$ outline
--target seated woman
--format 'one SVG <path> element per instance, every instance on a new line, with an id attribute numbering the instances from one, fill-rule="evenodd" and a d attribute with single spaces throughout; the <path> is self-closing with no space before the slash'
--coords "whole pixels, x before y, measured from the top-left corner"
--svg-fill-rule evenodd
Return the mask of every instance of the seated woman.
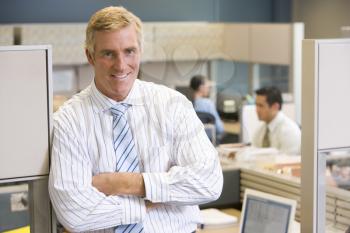
<path id="1" fill-rule="evenodd" d="M 220 140 L 224 133 L 224 129 L 223 124 L 221 120 L 214 104 L 208 97 L 209 97 L 210 90 L 210 86 L 209 82 L 207 78 L 201 75 L 196 75 L 192 77 L 190 82 L 190 86 L 193 91 L 193 105 L 196 112 L 202 112 L 209 113 L 214 116 L 215 120 L 216 136 L 217 141 L 221 141 Z"/>

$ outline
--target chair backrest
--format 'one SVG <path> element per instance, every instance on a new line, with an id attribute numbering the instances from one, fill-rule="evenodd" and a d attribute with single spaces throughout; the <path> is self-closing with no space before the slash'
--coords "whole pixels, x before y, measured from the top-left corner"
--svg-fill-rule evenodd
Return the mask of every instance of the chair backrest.
<path id="1" fill-rule="evenodd" d="M 205 112 L 196 112 L 198 117 L 202 122 L 204 124 L 215 124 L 215 118 L 211 113 Z"/>
<path id="2" fill-rule="evenodd" d="M 211 113 L 205 112 L 196 112 L 198 117 L 204 125 L 205 130 L 207 135 L 213 144 L 216 145 L 216 133 L 215 118 Z"/>
<path id="3" fill-rule="evenodd" d="M 204 124 L 205 131 L 208 137 L 214 146 L 215 144 L 216 146 L 216 129 L 214 124 L 206 124 L 208 123 Z"/>

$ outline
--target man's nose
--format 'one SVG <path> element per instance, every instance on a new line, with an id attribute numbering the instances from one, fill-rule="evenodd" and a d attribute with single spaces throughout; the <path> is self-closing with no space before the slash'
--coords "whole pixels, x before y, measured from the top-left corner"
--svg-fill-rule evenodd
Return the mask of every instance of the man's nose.
<path id="1" fill-rule="evenodd" d="M 125 58 L 124 58 L 121 56 L 116 56 L 116 57 L 114 61 L 114 65 L 113 65 L 116 70 L 119 71 L 123 71 L 126 65 L 126 63 Z"/>

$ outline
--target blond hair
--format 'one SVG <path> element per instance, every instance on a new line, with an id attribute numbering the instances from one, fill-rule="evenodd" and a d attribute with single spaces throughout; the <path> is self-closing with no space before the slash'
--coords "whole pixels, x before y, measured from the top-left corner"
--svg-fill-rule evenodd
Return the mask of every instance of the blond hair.
<path id="1" fill-rule="evenodd" d="M 102 9 L 96 12 L 90 19 L 87 26 L 86 31 L 85 49 L 87 49 L 90 54 L 94 54 L 95 34 L 96 31 L 110 31 L 119 30 L 130 25 L 134 24 L 137 33 L 139 46 L 142 50 L 143 36 L 142 27 L 142 23 L 140 19 L 132 13 L 123 7 L 110 6 Z"/>

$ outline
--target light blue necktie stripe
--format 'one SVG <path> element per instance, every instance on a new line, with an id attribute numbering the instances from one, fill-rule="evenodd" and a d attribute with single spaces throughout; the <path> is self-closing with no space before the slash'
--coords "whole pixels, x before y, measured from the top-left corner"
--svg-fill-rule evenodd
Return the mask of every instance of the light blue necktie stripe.
<path id="1" fill-rule="evenodd" d="M 114 116 L 115 119 L 115 117 L 119 120 L 113 120 L 113 131 L 119 122 L 121 118 L 119 118 L 116 116 Z"/>
<path id="2" fill-rule="evenodd" d="M 139 172 L 139 163 L 134 141 L 128 122 L 124 115 L 125 111 L 131 106 L 126 104 L 119 104 L 111 108 L 111 112 L 113 116 L 113 137 L 114 149 L 117 157 L 116 170 L 118 172 Z M 131 224 L 118 226 L 115 230 L 115 233 L 139 233 L 144 232 L 142 224 L 138 223 L 139 224 Z"/>
<path id="3" fill-rule="evenodd" d="M 124 142 L 125 142 L 124 144 L 125 148 L 120 146 L 120 142 L 118 145 L 119 146 L 116 146 L 115 150 L 116 154 L 120 154 L 125 155 L 121 157 L 118 159 L 117 157 L 117 161 L 118 160 L 122 158 L 128 158 L 128 156 L 123 154 L 128 153 L 127 151 L 128 151 L 127 149 L 131 150 L 129 148 L 131 143 L 127 143 L 127 139 L 125 139 Z"/>
<path id="4" fill-rule="evenodd" d="M 120 142 L 121 142 L 128 132 L 129 131 L 128 127 L 124 126 L 124 128 L 120 129 L 114 129 L 114 131 L 118 130 L 120 132 L 118 136 L 115 138 L 114 142 L 115 150 L 118 146 L 119 147 Z"/>
<path id="5" fill-rule="evenodd" d="M 130 171 L 129 169 L 122 169 L 122 167 L 124 163 L 126 160 L 126 156 L 130 156 L 128 155 L 130 154 L 132 150 L 130 150 L 126 155 L 125 157 L 120 158 L 117 162 L 117 167 L 116 165 L 117 169 L 115 170 L 121 171 L 119 170 Z"/>

